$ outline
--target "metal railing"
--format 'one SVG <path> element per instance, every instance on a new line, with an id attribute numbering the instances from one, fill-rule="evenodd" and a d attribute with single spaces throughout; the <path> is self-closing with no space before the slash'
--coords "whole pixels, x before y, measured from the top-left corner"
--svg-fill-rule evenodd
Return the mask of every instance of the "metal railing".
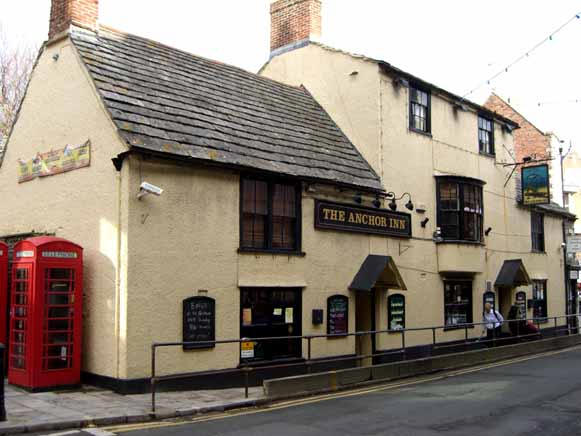
<path id="1" fill-rule="evenodd" d="M 486 322 L 477 322 L 462 324 L 381 330 L 364 331 L 341 334 L 327 334 L 250 338 L 189 342 L 175 342 L 155 343 L 151 344 L 151 405 L 152 413 L 156 412 L 156 395 L 158 383 L 165 381 L 183 379 L 202 374 L 204 372 L 195 372 L 161 375 L 157 375 L 156 351 L 160 348 L 191 346 L 203 346 L 212 347 L 225 344 L 238 344 L 239 358 L 242 354 L 242 344 L 249 342 L 257 343 L 272 341 L 300 341 L 300 348 L 302 354 L 303 341 L 307 340 L 307 358 L 292 362 L 267 364 L 256 365 L 256 362 L 241 361 L 238 367 L 244 374 L 244 388 L 245 398 L 249 397 L 249 377 L 252 372 L 258 370 L 290 368 L 301 366 L 306 368 L 307 373 L 311 373 L 314 365 L 355 361 L 361 365 L 364 360 L 394 355 L 399 355 L 401 360 L 407 360 L 406 352 L 412 347 L 406 345 L 406 335 L 416 332 L 431 332 L 432 339 L 431 343 L 424 343 L 413 347 L 430 346 L 429 356 L 436 350 L 444 350 L 454 348 L 472 346 L 497 346 L 507 342 L 519 342 L 524 339 L 541 339 L 547 337 L 554 337 L 564 332 L 569 335 L 574 334 L 579 334 L 579 327 L 577 321 L 578 314 L 547 317 L 504 320 L 509 326 L 514 323 L 516 334 L 497 336 L 496 330 L 492 329 L 491 337 L 469 335 L 469 331 L 480 325 L 485 331 Z M 312 357 L 313 341 L 319 339 L 373 336 L 381 334 L 400 334 L 401 347 L 384 351 L 344 356 L 332 356 L 314 359 Z M 464 338 L 438 343 L 437 330 L 448 331 L 464 331 Z M 522 332 L 528 322 L 535 326 L 537 331 L 532 333 Z M 551 326 L 550 336 L 542 332 L 549 328 L 541 329 L 541 324 Z M 565 324 L 558 325 L 558 320 L 566 319 Z"/>

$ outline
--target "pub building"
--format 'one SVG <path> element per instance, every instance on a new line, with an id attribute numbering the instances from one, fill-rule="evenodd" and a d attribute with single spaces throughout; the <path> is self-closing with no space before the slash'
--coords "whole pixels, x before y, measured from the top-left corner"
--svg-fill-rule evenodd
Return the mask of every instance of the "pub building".
<path id="1" fill-rule="evenodd" d="M 512 303 L 520 303 L 523 315 L 544 318 L 565 313 L 561 224 L 576 218 L 555 205 L 526 206 L 509 166 L 515 123 L 383 62 L 332 49 L 319 43 L 321 2 L 317 0 L 280 0 L 272 3 L 272 57 L 257 75 L 98 24 L 98 0 L 52 0 L 50 35 L 41 51 L 0 168 L 0 196 L 7 207 L 0 208 L 0 239 L 11 244 L 40 235 L 61 238 L 83 248 L 82 380 L 127 393 L 147 390 L 151 343 L 328 334 L 336 336 L 312 340 L 313 359 L 392 350 L 401 346 L 400 328 L 445 325 L 437 340 L 450 343 L 465 338 L 458 324 L 479 322 L 486 299 L 506 315 Z M 190 344 L 158 352 L 158 373 L 200 373 L 191 384 L 218 387 L 240 380 L 239 364 L 302 360 L 306 357 L 306 341 L 282 339 L 241 347 L 237 344 Z M 419 355 L 432 340 L 431 332 L 406 334 L 406 344 Z M 347 332 L 390 329 L 389 333 L 355 337 Z M 471 338 L 480 336 L 480 328 L 468 331 Z"/>

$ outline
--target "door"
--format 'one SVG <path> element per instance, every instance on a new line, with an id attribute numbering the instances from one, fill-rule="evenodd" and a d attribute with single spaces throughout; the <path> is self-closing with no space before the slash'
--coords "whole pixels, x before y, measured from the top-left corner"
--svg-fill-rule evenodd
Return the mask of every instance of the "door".
<path id="1" fill-rule="evenodd" d="M 356 297 L 356 332 L 362 332 L 375 330 L 375 289 L 370 292 L 357 292 Z M 357 336 L 356 339 L 356 351 L 357 355 L 370 355 L 375 353 L 375 335 L 372 334 Z M 372 364 L 372 358 L 361 359 L 361 366 L 367 366 Z"/>
<path id="2" fill-rule="evenodd" d="M 73 367 L 75 320 L 75 272 L 74 268 L 52 267 L 45 267 L 43 271 L 42 285 L 44 305 L 43 309 L 41 367 L 43 372 L 69 369 Z"/>
<path id="3" fill-rule="evenodd" d="M 32 319 L 32 264 L 15 264 L 12 270 L 12 280 L 11 282 L 12 290 L 10 294 L 10 320 L 9 343 L 9 370 L 11 374 L 11 383 L 13 374 L 18 384 L 28 385 L 28 371 L 32 355 L 32 335 L 33 333 L 31 325 Z"/>

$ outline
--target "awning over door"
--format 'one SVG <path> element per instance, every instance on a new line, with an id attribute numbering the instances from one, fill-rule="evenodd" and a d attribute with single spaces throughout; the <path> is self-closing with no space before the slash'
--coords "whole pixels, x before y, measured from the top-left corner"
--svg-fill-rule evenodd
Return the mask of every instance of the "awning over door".
<path id="1" fill-rule="evenodd" d="M 380 287 L 392 289 L 408 290 L 393 260 L 390 256 L 372 255 L 368 255 L 349 287 L 350 290 L 359 291 L 370 291 L 375 287 Z"/>
<path id="2" fill-rule="evenodd" d="M 515 259 L 513 260 L 506 260 L 503 265 L 495 281 L 495 286 L 504 287 L 513 287 L 533 284 L 521 259 Z"/>

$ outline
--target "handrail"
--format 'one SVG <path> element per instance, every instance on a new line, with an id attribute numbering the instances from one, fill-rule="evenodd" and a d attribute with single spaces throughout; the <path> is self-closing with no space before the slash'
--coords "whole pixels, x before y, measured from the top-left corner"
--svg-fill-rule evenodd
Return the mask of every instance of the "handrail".
<path id="1" fill-rule="evenodd" d="M 572 314 L 538 318 L 508 319 L 503 321 L 507 323 L 516 322 L 516 328 L 517 334 L 509 337 L 496 337 L 496 330 L 492 329 L 492 339 L 483 339 L 484 335 L 469 337 L 468 330 L 477 326 L 483 326 L 483 333 L 488 322 L 478 322 L 450 325 L 443 325 L 394 329 L 349 332 L 342 334 L 326 334 L 281 336 L 257 338 L 243 338 L 207 341 L 181 342 L 154 342 L 151 346 L 151 405 L 152 413 L 155 413 L 157 384 L 162 381 L 186 378 L 198 373 L 193 372 L 173 374 L 158 376 L 156 372 L 156 352 L 158 348 L 197 345 L 204 345 L 213 346 L 223 344 L 239 344 L 240 348 L 243 342 L 263 342 L 279 340 L 301 340 L 301 349 L 303 340 L 307 340 L 307 358 L 299 362 L 279 363 L 274 363 L 270 365 L 261 365 L 259 369 L 289 368 L 299 366 L 307 366 L 307 372 L 311 373 L 313 364 L 319 364 L 336 362 L 357 361 L 361 364 L 365 359 L 396 354 L 401 355 L 402 360 L 406 360 L 406 348 L 405 337 L 407 332 L 432 331 L 432 343 L 424 344 L 432 347 L 431 351 L 441 349 L 478 344 L 482 344 L 495 346 L 504 341 L 517 339 L 543 337 L 541 324 L 553 319 L 553 336 L 565 331 L 569 334 L 579 334 L 576 318 L 580 315 Z M 312 358 L 312 341 L 316 339 L 375 335 L 385 333 L 401 335 L 401 347 L 389 350 L 367 354 L 346 356 L 331 356 L 314 360 Z M 436 330 L 453 331 L 464 331 L 464 340 L 438 344 Z M 248 398 L 249 380 L 249 373 L 255 369 L 249 362 L 242 362 L 238 367 L 244 372 L 245 384 L 245 397 Z M 531 322 L 536 325 L 538 331 L 534 333 L 520 334 L 519 329 L 520 322 Z M 558 325 L 558 320 L 567 319 L 567 324 Z M 574 319 L 573 327 L 569 319 Z"/>

